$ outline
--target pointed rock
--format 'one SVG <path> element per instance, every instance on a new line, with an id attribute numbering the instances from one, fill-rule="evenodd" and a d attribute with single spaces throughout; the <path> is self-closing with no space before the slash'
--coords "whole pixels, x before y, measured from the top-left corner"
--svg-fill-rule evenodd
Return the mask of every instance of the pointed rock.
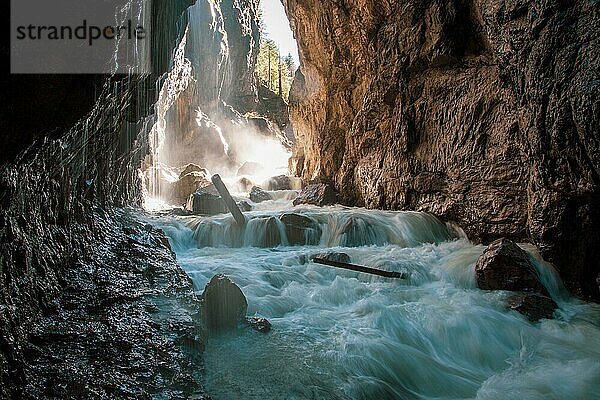
<path id="1" fill-rule="evenodd" d="M 477 286 L 482 289 L 491 290 L 526 291 L 537 292 L 547 296 L 548 293 L 539 280 L 534 266 L 528 254 L 513 242 L 507 239 L 503 238 L 497 240 L 490 244 L 479 258 L 476 264 L 475 271 Z"/>
<path id="2" fill-rule="evenodd" d="M 247 301 L 241 289 L 225 275 L 220 274 L 214 276 L 206 286 L 202 295 L 203 303 L 203 318 L 208 328 L 215 330 L 221 330 L 234 328 L 241 322 L 245 321 L 245 317 L 247 310 Z"/>

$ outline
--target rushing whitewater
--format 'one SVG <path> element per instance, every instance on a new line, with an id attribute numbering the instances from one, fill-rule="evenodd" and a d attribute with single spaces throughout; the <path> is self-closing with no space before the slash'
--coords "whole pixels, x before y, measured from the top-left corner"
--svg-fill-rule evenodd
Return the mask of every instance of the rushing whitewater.
<path id="1" fill-rule="evenodd" d="M 291 209 L 289 201 L 282 199 L 259 204 L 258 210 L 246 214 L 250 220 L 245 232 L 237 229 L 229 215 L 210 217 L 161 217 L 153 221 L 168 234 L 181 266 L 188 272 L 199 294 L 212 276 L 219 273 L 226 274 L 242 288 L 248 299 L 249 313 L 269 318 L 274 329 L 266 335 L 247 329 L 210 336 L 205 353 L 207 391 L 216 399 L 591 399 L 600 394 L 600 309 L 597 305 L 583 304 L 567 296 L 552 268 L 536 258 L 536 265 L 542 281 L 559 305 L 555 319 L 532 323 L 523 316 L 504 307 L 507 292 L 478 290 L 474 278 L 474 264 L 485 247 L 471 244 L 467 239 L 429 215 L 415 212 L 390 212 L 336 207 Z M 318 265 L 311 261 L 311 256 L 328 251 L 343 252 L 356 264 L 403 272 L 409 277 L 405 280 L 389 279 Z M 318 223 L 316 243 L 311 246 L 291 246 L 279 216 L 290 211 L 307 216 Z M 266 234 L 272 236 L 270 246 L 265 245 Z"/>

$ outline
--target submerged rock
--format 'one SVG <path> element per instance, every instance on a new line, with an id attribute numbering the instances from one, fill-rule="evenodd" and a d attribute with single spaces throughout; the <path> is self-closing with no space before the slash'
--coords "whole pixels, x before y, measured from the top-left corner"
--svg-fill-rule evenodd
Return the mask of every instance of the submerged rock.
<path id="1" fill-rule="evenodd" d="M 254 218 L 248 223 L 246 234 L 249 234 L 252 238 L 253 245 L 257 247 L 272 248 L 282 244 L 282 237 L 279 226 L 279 222 L 275 216 L 271 216 L 269 217 L 260 217 Z"/>
<path id="2" fill-rule="evenodd" d="M 530 321 L 535 322 L 544 318 L 549 319 L 553 318 L 554 312 L 558 307 L 555 301 L 549 297 L 540 294 L 519 292 L 520 293 L 511 294 L 507 299 L 507 305 L 512 309 L 526 316 Z"/>
<path id="3" fill-rule="evenodd" d="M 251 190 L 249 196 L 251 201 L 258 203 L 265 201 L 271 200 L 273 199 L 271 195 L 263 190 L 263 189 L 257 186 L 253 186 Z"/>
<path id="4" fill-rule="evenodd" d="M 243 177 L 236 182 L 235 183 L 233 187 L 235 191 L 242 192 L 246 192 L 250 191 L 253 186 L 254 186 L 252 181 L 247 178 Z"/>
<path id="5" fill-rule="evenodd" d="M 303 189 L 296 199 L 293 201 L 293 205 L 296 206 L 302 204 L 308 204 L 320 206 L 331 205 L 337 203 L 337 196 L 334 190 L 330 185 L 321 183 L 319 184 L 313 184 L 309 185 Z"/>
<path id="6" fill-rule="evenodd" d="M 225 275 L 220 274 L 214 276 L 206 286 L 202 295 L 203 303 L 203 318 L 208 328 L 216 330 L 235 328 L 239 323 L 244 321 L 247 310 L 247 301 L 241 289 Z"/>
<path id="7" fill-rule="evenodd" d="M 263 333 L 267 333 L 271 330 L 272 326 L 270 322 L 265 318 L 259 317 L 249 317 L 246 321 L 253 329 L 259 332 Z"/>
<path id="8" fill-rule="evenodd" d="M 547 295 L 547 291 L 539 281 L 535 268 L 528 254 L 513 242 L 507 239 L 503 238 L 495 241 L 489 245 L 477 261 L 475 271 L 477 286 L 482 289 L 489 290 L 528 291 L 537 292 Z"/>
<path id="9" fill-rule="evenodd" d="M 292 190 L 292 183 L 290 177 L 283 175 L 278 175 L 280 176 L 275 176 L 268 179 L 266 183 L 267 190 L 271 190 L 275 191 L 280 190 Z"/>
<path id="10" fill-rule="evenodd" d="M 322 229 L 316 220 L 304 215 L 293 213 L 288 213 L 281 215 L 280 220 L 284 224 L 287 237 L 290 245 L 314 245 L 319 244 L 322 233 Z"/>
<path id="11" fill-rule="evenodd" d="M 378 235 L 374 228 L 374 226 L 366 222 L 363 218 L 352 216 L 343 225 L 339 233 L 339 245 L 347 247 L 356 247 L 368 245 L 383 245 L 386 239 Z"/>
<path id="12" fill-rule="evenodd" d="M 312 259 L 311 260 L 315 258 L 321 258 L 327 260 L 338 262 L 347 263 L 347 264 L 351 262 L 351 260 L 348 254 L 342 252 L 328 251 L 329 252 L 325 252 L 317 253 L 310 257 Z"/>
<path id="13" fill-rule="evenodd" d="M 281 244 L 281 236 L 278 225 L 276 217 L 269 217 L 266 224 L 264 238 L 263 242 L 259 244 L 262 247 L 266 247 L 268 248 L 275 247 Z"/>

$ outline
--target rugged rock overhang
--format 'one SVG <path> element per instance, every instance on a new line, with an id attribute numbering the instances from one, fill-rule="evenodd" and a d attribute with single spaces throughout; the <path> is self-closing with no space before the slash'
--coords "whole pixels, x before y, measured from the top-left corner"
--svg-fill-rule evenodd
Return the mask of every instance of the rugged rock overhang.
<path id="1" fill-rule="evenodd" d="M 598 278 L 600 270 L 599 149 L 600 104 L 598 86 L 598 29 L 600 17 L 598 3 L 583 0 L 545 3 L 530 1 L 452 1 L 282 0 L 298 43 L 301 66 L 290 95 L 291 117 L 298 144 L 290 166 L 307 181 L 318 180 L 333 183 L 347 204 L 390 209 L 409 209 L 431 212 L 462 226 L 472 240 L 488 243 L 499 236 L 536 243 L 545 258 L 557 266 L 567 287 L 579 297 L 599 301 Z"/>

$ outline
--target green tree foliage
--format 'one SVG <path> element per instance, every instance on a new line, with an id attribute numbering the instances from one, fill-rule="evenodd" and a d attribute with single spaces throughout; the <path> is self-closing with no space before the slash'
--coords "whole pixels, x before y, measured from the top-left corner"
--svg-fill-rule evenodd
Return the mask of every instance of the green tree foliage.
<path id="1" fill-rule="evenodd" d="M 256 68 L 256 72 L 259 82 L 276 94 L 280 95 L 287 103 L 288 100 L 290 87 L 296 70 L 296 66 L 291 55 L 288 55 L 282 58 L 277 44 L 264 33 L 261 38 L 260 51 L 258 57 Z"/>

